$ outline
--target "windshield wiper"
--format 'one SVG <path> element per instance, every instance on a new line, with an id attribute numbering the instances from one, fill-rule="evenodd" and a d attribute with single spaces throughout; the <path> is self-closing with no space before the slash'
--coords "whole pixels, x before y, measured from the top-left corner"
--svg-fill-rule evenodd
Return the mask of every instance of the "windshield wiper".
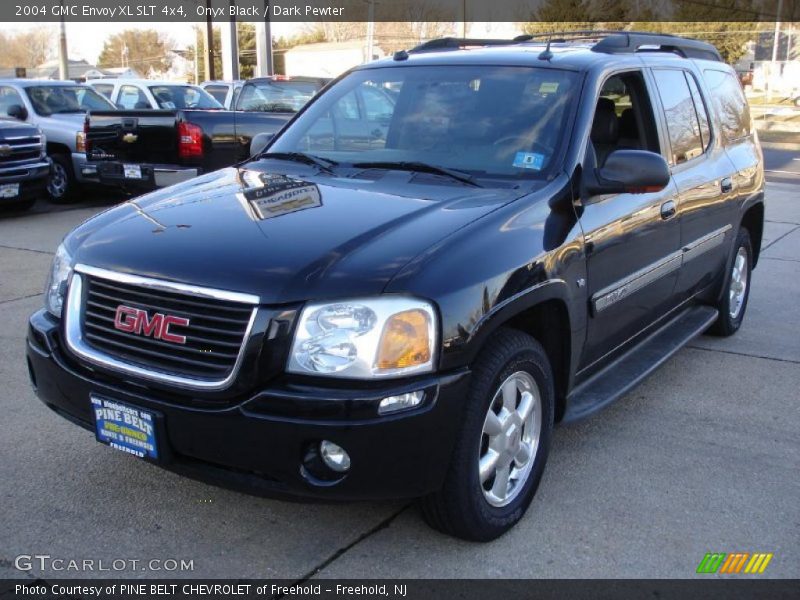
<path id="1" fill-rule="evenodd" d="M 300 152 L 264 152 L 259 154 L 255 158 L 264 158 L 291 161 L 317 166 L 321 170 L 327 173 L 333 174 L 332 167 L 338 166 L 339 162 L 328 159 Z"/>
<path id="2" fill-rule="evenodd" d="M 449 168 L 416 161 L 379 161 L 375 162 L 365 162 L 355 163 L 351 166 L 359 168 L 395 169 L 422 172 L 445 176 L 462 183 L 476 187 L 483 187 L 476 181 L 474 177 L 465 172 Z"/>

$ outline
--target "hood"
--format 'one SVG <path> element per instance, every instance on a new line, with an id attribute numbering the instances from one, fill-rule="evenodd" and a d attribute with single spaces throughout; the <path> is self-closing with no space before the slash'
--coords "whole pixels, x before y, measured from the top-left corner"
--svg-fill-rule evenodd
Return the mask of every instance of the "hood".
<path id="1" fill-rule="evenodd" d="M 34 126 L 20 121 L 0 118 L 0 140 L 9 137 L 17 135 L 23 135 L 27 136 L 32 135 L 37 135 L 39 132 L 38 128 Z"/>
<path id="2" fill-rule="evenodd" d="M 424 178 L 411 173 L 394 171 L 372 180 L 315 175 L 307 167 L 273 172 L 263 161 L 217 171 L 128 202 L 89 220 L 70 235 L 66 242 L 76 262 L 132 274 L 259 295 L 263 303 L 284 303 L 314 299 L 379 294 L 394 275 L 419 253 L 460 228 L 522 195 L 518 189 L 487 189 L 428 182 L 413 182 Z"/>

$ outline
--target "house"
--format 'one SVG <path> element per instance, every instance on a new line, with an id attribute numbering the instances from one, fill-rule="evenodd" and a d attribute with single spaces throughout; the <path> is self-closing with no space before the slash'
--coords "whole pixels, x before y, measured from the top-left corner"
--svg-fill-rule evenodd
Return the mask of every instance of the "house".
<path id="1" fill-rule="evenodd" d="M 115 76 L 108 71 L 91 64 L 84 60 L 68 60 L 68 74 L 67 78 L 74 81 L 84 81 L 88 79 L 111 77 Z M 56 80 L 60 79 L 60 64 L 58 59 L 54 59 L 41 64 L 32 69 L 28 69 L 27 78 L 48 79 Z"/>
<path id="2" fill-rule="evenodd" d="M 367 46 L 364 40 L 356 40 L 352 41 L 315 43 L 295 46 L 283 52 L 285 74 L 289 75 L 334 78 L 350 68 L 368 61 L 366 54 Z M 381 58 L 386 54 L 378 47 L 373 45 L 373 55 L 370 60 Z"/>

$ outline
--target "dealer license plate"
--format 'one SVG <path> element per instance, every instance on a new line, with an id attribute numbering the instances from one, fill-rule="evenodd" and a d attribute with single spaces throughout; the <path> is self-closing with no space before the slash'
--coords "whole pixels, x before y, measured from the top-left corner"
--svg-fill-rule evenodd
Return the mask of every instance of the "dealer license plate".
<path id="1" fill-rule="evenodd" d="M 155 421 L 153 413 L 118 401 L 102 397 L 92 396 L 91 401 L 94 415 L 97 440 L 119 450 L 141 457 L 158 458 Z"/>
<path id="2" fill-rule="evenodd" d="M 0 185 L 0 198 L 13 198 L 19 195 L 19 183 L 13 183 L 11 184 L 6 184 Z"/>
<path id="3" fill-rule="evenodd" d="M 142 177 L 141 169 L 140 165 L 132 165 L 124 164 L 123 167 L 124 173 L 124 177 L 130 179 L 141 179 Z"/>

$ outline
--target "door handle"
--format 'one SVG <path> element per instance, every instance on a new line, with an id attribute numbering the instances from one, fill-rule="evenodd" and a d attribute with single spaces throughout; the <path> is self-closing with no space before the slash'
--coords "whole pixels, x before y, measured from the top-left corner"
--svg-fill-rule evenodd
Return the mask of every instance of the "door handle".
<path id="1" fill-rule="evenodd" d="M 676 204 L 673 200 L 669 200 L 661 205 L 660 212 L 662 220 L 666 220 L 672 218 L 676 213 Z"/>
<path id="2" fill-rule="evenodd" d="M 732 191 L 733 187 L 733 183 L 731 177 L 726 177 L 721 180 L 720 184 L 720 188 L 722 193 L 727 193 Z"/>

